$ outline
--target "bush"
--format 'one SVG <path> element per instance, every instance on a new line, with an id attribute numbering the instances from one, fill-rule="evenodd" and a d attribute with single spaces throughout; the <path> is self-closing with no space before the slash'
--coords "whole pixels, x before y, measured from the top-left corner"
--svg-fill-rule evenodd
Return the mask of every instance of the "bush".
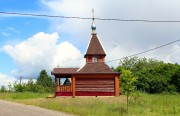
<path id="1" fill-rule="evenodd" d="M 2 85 L 0 91 L 2 93 L 6 92 L 6 90 L 5 86 Z"/>

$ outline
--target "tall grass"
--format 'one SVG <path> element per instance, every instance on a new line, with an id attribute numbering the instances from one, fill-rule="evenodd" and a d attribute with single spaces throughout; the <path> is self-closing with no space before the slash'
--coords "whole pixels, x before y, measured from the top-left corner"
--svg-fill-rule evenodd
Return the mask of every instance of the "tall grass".
<path id="1" fill-rule="evenodd" d="M 26 92 L 7 92 L 3 93 L 0 93 L 0 99 L 28 99 L 39 98 L 43 98 L 47 97 L 49 93 L 40 93 Z"/>
<path id="2" fill-rule="evenodd" d="M 170 95 L 154 94 L 156 95 L 148 94 L 142 94 L 141 98 L 139 100 L 135 101 L 130 101 L 130 111 L 133 115 L 133 113 L 141 115 L 150 115 L 148 116 L 154 115 L 158 116 L 173 115 L 180 115 L 180 96 L 179 94 L 175 95 Z"/>
<path id="3" fill-rule="evenodd" d="M 140 97 L 135 98 L 130 98 L 129 111 L 127 114 L 126 109 L 126 96 L 122 95 L 119 97 L 74 97 L 76 98 L 68 97 L 60 97 L 49 99 L 44 98 L 49 94 L 41 94 L 35 93 L 37 94 L 26 93 L 26 95 L 30 97 L 22 97 L 23 95 L 20 93 L 13 93 L 16 95 L 9 95 L 11 96 L 8 100 L 12 100 L 18 102 L 24 103 L 29 105 L 33 105 L 49 109 L 61 111 L 79 115 L 84 116 L 120 116 L 118 115 L 125 116 L 132 116 L 130 115 L 137 116 L 145 116 L 143 115 L 152 116 L 154 115 L 159 116 L 179 116 L 180 114 L 180 96 L 179 94 L 175 95 L 163 95 L 159 94 L 155 95 L 147 94 L 141 94 Z M 0 95 L 1 100 L 3 95 Z"/>

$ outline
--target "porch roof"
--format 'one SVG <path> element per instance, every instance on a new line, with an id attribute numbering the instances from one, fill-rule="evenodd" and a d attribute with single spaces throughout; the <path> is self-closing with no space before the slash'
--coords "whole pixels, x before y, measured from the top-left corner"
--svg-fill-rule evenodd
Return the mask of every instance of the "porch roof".
<path id="1" fill-rule="evenodd" d="M 70 75 L 76 73 L 79 68 L 54 68 L 52 72 L 50 73 L 53 75 L 59 74 L 64 75 Z"/>

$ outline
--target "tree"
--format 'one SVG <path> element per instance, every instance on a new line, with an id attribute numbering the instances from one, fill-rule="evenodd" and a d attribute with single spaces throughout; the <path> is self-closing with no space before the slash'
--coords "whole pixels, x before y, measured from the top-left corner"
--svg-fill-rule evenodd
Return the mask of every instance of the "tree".
<path id="1" fill-rule="evenodd" d="M 4 85 L 2 85 L 0 91 L 1 92 L 3 93 L 6 92 L 6 89 Z"/>
<path id="2" fill-rule="evenodd" d="M 129 70 L 133 73 L 135 73 L 141 70 L 155 66 L 159 61 L 158 61 L 154 59 L 141 58 L 135 57 L 126 57 L 121 61 L 121 65 L 124 69 Z"/>
<path id="3" fill-rule="evenodd" d="M 8 91 L 11 92 L 13 91 L 13 88 L 10 82 L 9 81 L 8 87 Z"/>
<path id="4" fill-rule="evenodd" d="M 178 70 L 178 66 L 169 63 L 157 62 L 155 66 L 146 68 L 146 69 L 141 70 L 135 73 L 135 75 L 139 77 L 137 82 L 136 85 L 138 90 L 141 90 L 150 93 L 160 93 L 165 91 L 166 92 L 176 92 L 177 90 L 175 84 L 176 83 L 173 78 L 173 75 L 175 75 Z M 174 76 L 176 77 L 178 77 L 179 76 Z M 175 78 L 177 79 L 179 78 Z"/>
<path id="5" fill-rule="evenodd" d="M 41 74 L 38 76 L 36 84 L 40 87 L 38 88 L 40 88 L 44 89 L 40 92 L 49 92 L 53 91 L 53 83 L 51 77 L 49 76 L 48 75 L 46 71 L 47 70 L 43 70 L 39 73 Z"/>
<path id="6" fill-rule="evenodd" d="M 134 75 L 138 77 L 137 83 L 136 81 L 135 84 L 137 90 L 149 93 L 160 93 L 165 91 L 166 92 L 180 92 L 179 87 L 180 78 L 179 75 L 180 65 L 177 64 L 165 63 L 161 61 L 158 61 L 154 59 L 141 58 L 135 57 L 125 57 L 121 62 L 121 67 L 122 67 L 127 70 L 130 70 Z M 118 67 L 115 69 L 113 70 L 117 71 L 120 69 Z"/>
<path id="7" fill-rule="evenodd" d="M 25 91 L 36 92 L 37 92 L 36 89 L 37 91 L 36 87 L 36 83 L 32 80 L 34 79 L 30 78 L 29 79 L 26 85 L 25 86 Z"/>
<path id="8" fill-rule="evenodd" d="M 179 66 L 177 71 L 174 73 L 170 82 L 172 84 L 177 88 L 177 92 L 179 92 L 180 94 L 180 66 Z"/>
<path id="9" fill-rule="evenodd" d="M 126 70 L 122 68 L 121 71 L 122 72 L 121 77 L 121 88 L 123 93 L 125 93 L 127 100 L 127 113 L 128 111 L 129 97 L 131 93 L 135 90 L 135 85 L 134 85 L 138 78 L 129 70 Z"/>
<path id="10" fill-rule="evenodd" d="M 15 81 L 14 85 L 13 83 L 15 92 L 24 92 L 25 90 L 25 83 L 18 83 Z"/>

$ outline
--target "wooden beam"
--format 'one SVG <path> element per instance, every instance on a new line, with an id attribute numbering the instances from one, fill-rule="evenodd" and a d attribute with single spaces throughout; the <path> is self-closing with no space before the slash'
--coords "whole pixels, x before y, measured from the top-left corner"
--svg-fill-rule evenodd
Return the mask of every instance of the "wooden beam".
<path id="1" fill-rule="evenodd" d="M 57 91 L 58 81 L 57 83 L 57 78 L 55 78 L 55 82 L 54 89 L 54 96 L 56 96 L 56 94 L 55 94 Z"/>
<path id="2" fill-rule="evenodd" d="M 111 74 L 77 74 L 79 75 L 74 75 L 78 78 L 113 78 L 116 77 L 114 76 L 118 74 L 113 74 L 115 75 Z"/>
<path id="3" fill-rule="evenodd" d="M 115 76 L 115 95 L 116 97 L 119 96 L 119 91 L 120 93 L 119 89 L 120 91 L 119 86 L 119 77 L 117 76 Z"/>
<path id="4" fill-rule="evenodd" d="M 72 76 L 72 96 L 74 99 L 75 95 L 75 76 Z"/>
<path id="5" fill-rule="evenodd" d="M 59 77 L 58 82 L 59 80 L 58 84 L 60 87 L 61 83 L 61 79 Z"/>
<path id="6" fill-rule="evenodd" d="M 73 78 L 71 76 L 71 93 L 73 90 Z"/>

